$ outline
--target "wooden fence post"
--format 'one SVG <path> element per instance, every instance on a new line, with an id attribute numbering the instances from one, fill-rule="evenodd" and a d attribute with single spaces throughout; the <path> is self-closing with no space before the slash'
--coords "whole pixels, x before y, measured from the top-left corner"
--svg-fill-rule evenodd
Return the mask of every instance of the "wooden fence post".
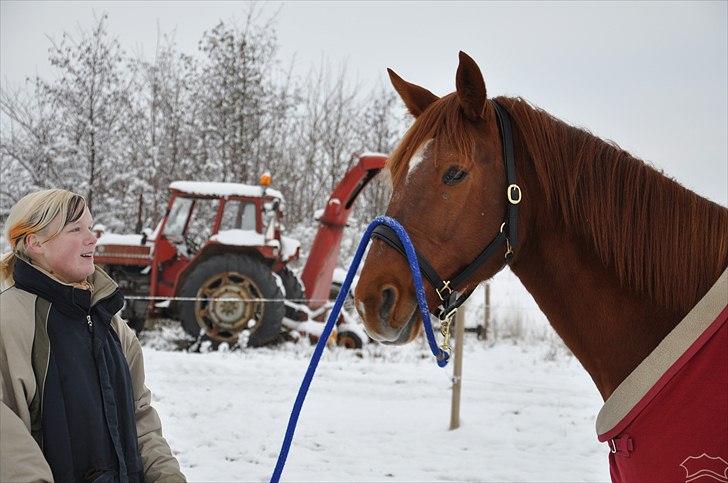
<path id="1" fill-rule="evenodd" d="M 485 285 L 484 296 L 485 297 L 484 304 L 484 317 L 483 324 L 482 328 L 478 332 L 478 338 L 487 342 L 489 327 L 490 329 L 491 315 L 490 292 L 490 281 L 486 281 Z"/>
<path id="2" fill-rule="evenodd" d="M 460 423 L 460 407 L 462 380 L 462 370 L 463 348 L 464 336 L 465 314 L 465 304 L 456 312 L 455 325 L 455 346 L 453 374 L 450 428 L 450 430 L 458 429 Z"/>

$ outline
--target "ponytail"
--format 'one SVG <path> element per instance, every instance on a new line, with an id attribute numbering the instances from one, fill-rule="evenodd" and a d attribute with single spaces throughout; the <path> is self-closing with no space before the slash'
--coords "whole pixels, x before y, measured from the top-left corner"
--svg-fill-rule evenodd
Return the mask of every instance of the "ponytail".
<path id="1" fill-rule="evenodd" d="M 14 283 L 13 278 L 13 271 L 16 258 L 15 252 L 11 251 L 0 255 L 0 286 L 2 289 L 6 288 L 10 286 Z"/>

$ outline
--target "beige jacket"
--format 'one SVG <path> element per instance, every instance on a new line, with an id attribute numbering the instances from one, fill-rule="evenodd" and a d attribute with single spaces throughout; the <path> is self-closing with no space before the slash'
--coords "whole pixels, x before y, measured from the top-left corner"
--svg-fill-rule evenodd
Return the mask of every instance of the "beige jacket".
<path id="1" fill-rule="evenodd" d="M 43 351 L 33 350 L 34 345 L 49 344 L 43 329 L 36 341 L 36 296 L 13 286 L 0 293 L 0 482 L 53 481 L 52 473 L 31 431 L 36 430 L 40 420 L 38 403 L 33 401 L 38 389 L 32 358 Z M 140 344 L 135 334 L 117 314 L 112 322 L 112 326 L 118 334 L 132 379 L 139 450 L 143 461 L 144 477 L 147 482 L 176 482 L 185 481 L 177 460 L 172 456 L 170 448 L 163 436 L 159 416 L 151 404 L 151 392 L 145 385 L 143 356 Z M 92 304 L 111 294 L 117 287 L 115 282 L 104 272 L 98 268 L 91 278 L 93 289 Z M 47 366 L 47 361 L 37 361 L 35 367 Z"/>

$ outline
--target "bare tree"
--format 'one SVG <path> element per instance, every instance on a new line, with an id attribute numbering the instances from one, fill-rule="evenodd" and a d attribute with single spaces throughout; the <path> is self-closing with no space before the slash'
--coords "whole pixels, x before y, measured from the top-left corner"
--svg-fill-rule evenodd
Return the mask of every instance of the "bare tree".
<path id="1" fill-rule="evenodd" d="M 400 106 L 398 98 L 392 89 L 380 86 L 371 90 L 363 109 L 363 114 L 358 129 L 359 152 L 369 151 L 385 154 L 390 154 L 403 134 L 404 128 L 403 119 L 397 115 Z M 385 212 L 391 195 L 391 181 L 386 170 L 372 180 L 369 186 L 360 196 L 355 207 L 355 214 L 359 217 L 365 219 L 371 219 Z"/>
<path id="2" fill-rule="evenodd" d="M 265 153 L 268 145 L 265 141 L 268 128 L 276 125 L 272 120 L 276 109 L 281 107 L 281 97 L 287 95 L 276 86 L 275 76 L 278 72 L 276 60 L 277 46 L 275 34 L 275 16 L 262 20 L 262 12 L 253 5 L 248 10 L 246 18 L 241 27 L 222 22 L 203 35 L 200 48 L 205 57 L 201 67 L 201 79 L 199 97 L 204 106 L 200 111 L 204 124 L 204 142 L 209 153 L 220 161 L 221 168 L 218 174 L 226 181 L 253 182 L 257 176 L 256 168 L 260 167 L 261 155 Z"/>
<path id="3" fill-rule="evenodd" d="M 129 62 L 133 80 L 133 88 L 127 98 L 129 119 L 123 128 L 128 143 L 127 150 L 128 161 L 139 181 L 135 190 L 127 194 L 135 200 L 142 199 L 143 224 L 147 225 L 159 219 L 166 208 L 167 186 L 172 180 L 198 176 L 204 169 L 196 160 L 197 152 L 198 127 L 195 118 L 196 106 L 195 93 L 199 77 L 194 59 L 178 51 L 173 35 L 160 35 L 153 60 L 149 61 L 137 57 Z"/>
<path id="4" fill-rule="evenodd" d="M 296 201 L 291 216 L 296 222 L 308 221 L 316 209 L 321 207 L 330 193 L 346 171 L 350 168 L 354 160 L 353 154 L 357 148 L 357 126 L 361 121 L 361 109 L 357 89 L 347 82 L 347 70 L 345 64 L 340 65 L 337 72 L 333 73 L 329 63 L 323 59 L 318 68 L 311 71 L 304 86 L 296 125 L 292 130 L 296 139 L 295 151 L 298 155 L 298 177 L 286 180 Z"/>
<path id="5" fill-rule="evenodd" d="M 60 158 L 64 155 L 60 141 L 61 133 L 57 121 L 59 107 L 52 97 L 48 96 L 35 79 L 31 84 L 32 92 L 18 88 L 0 92 L 0 110 L 4 126 L 0 130 L 0 177 L 3 181 L 1 190 L 5 204 L 11 204 L 28 191 L 55 185 L 64 185 L 64 180 L 59 171 L 62 163 Z"/>
<path id="6" fill-rule="evenodd" d="M 103 14 L 90 31 L 80 30 L 76 36 L 64 32 L 60 42 L 51 39 L 52 45 L 49 52 L 49 60 L 57 71 L 57 78 L 52 81 L 39 80 L 41 88 L 59 108 L 60 117 L 56 120 L 61 126 L 65 143 L 65 150 L 73 153 L 80 172 L 84 173 L 80 189 L 85 190 L 88 206 L 93 209 L 97 194 L 108 192 L 119 169 L 114 169 L 123 163 L 120 153 L 121 138 L 120 133 L 125 111 L 123 101 L 126 96 L 128 85 L 123 76 L 121 65 L 123 58 L 123 53 L 117 40 L 109 36 L 106 25 L 107 15 Z"/>

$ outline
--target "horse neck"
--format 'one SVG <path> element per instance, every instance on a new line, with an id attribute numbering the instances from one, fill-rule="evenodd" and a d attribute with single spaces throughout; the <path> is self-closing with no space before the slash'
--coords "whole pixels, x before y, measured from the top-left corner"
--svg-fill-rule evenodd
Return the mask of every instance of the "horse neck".
<path id="1" fill-rule="evenodd" d="M 592 240 L 585 236 L 583 227 L 579 228 L 560 218 L 559 210 L 545 208 L 548 204 L 530 155 L 520 136 L 516 134 L 516 159 L 521 161 L 519 168 L 519 178 L 524 190 L 527 205 L 523 207 L 521 221 L 523 237 L 511 269 L 532 295 L 556 331 L 591 376 L 603 398 L 607 399 L 615 389 L 682 319 L 687 311 L 684 307 L 670 307 L 625 286 L 614 267 L 605 266 Z M 692 262 L 707 264 L 704 268 L 706 288 L 712 284 L 726 266 L 725 246 L 720 245 L 717 257 L 706 256 Z M 728 234 L 724 207 L 720 218 L 721 230 Z M 614 193 L 607 199 L 618 199 L 623 193 Z M 681 233 L 674 233 L 675 237 L 686 236 Z M 597 219 L 588 223 L 599 223 Z"/>
<path id="2" fill-rule="evenodd" d="M 532 231 L 520 251 L 517 262 L 511 268 L 533 297 L 555 330 L 589 373 L 605 400 L 614 390 L 675 326 L 680 319 L 680 315 L 643 299 L 631 291 L 621 288 L 614 274 L 604 268 L 596 255 L 568 230 L 544 229 Z"/>

